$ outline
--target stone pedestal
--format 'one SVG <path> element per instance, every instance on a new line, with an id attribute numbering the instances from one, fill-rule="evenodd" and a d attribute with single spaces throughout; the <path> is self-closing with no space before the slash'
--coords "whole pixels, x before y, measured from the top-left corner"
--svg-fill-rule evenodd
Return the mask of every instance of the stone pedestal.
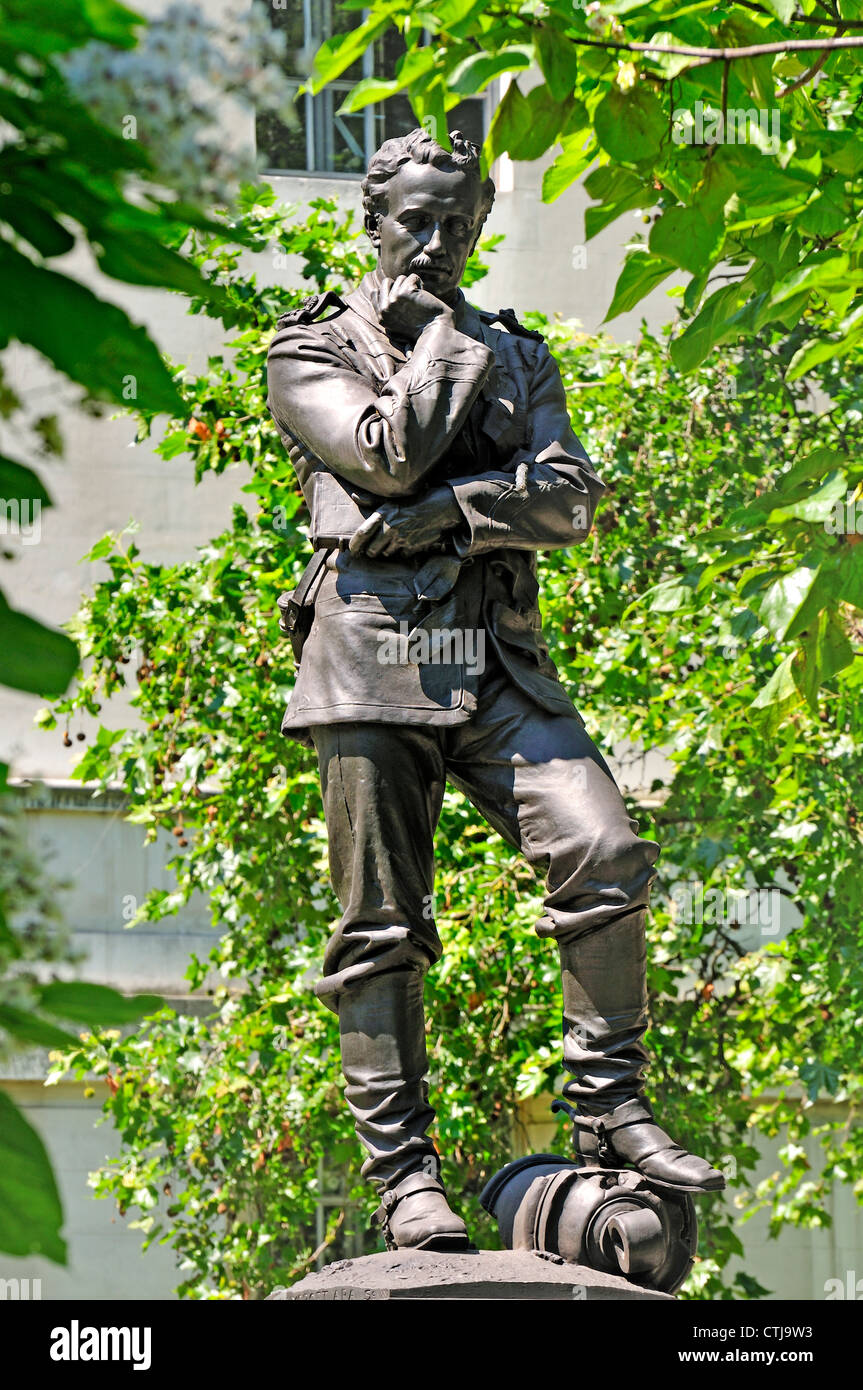
<path id="1" fill-rule="evenodd" d="M 452 1254 L 403 1251 L 376 1254 L 331 1264 L 286 1289 L 276 1289 L 266 1301 L 283 1300 L 496 1299 L 588 1301 L 631 1300 L 674 1301 L 671 1295 L 641 1289 L 627 1280 L 521 1249 Z"/>

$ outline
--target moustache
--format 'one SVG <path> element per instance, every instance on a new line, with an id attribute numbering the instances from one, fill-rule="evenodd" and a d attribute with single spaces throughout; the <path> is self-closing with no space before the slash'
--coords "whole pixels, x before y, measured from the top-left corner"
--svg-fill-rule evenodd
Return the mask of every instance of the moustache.
<path id="1" fill-rule="evenodd" d="M 441 273 L 451 273 L 452 267 L 448 264 L 444 264 L 440 262 L 423 255 L 414 258 L 410 264 L 410 273 L 421 273 L 424 271 L 433 271 Z"/>

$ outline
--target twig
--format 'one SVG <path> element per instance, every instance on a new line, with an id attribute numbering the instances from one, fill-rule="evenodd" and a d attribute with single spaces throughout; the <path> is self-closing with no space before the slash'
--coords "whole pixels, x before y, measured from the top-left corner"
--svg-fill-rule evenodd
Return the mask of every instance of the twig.
<path id="1" fill-rule="evenodd" d="M 339 1213 L 330 1231 L 318 1247 L 305 1259 L 293 1267 L 291 1271 L 293 1276 L 308 1268 L 332 1243 L 338 1231 L 344 1220 L 345 1212 L 344 1207 Z"/>
<path id="2" fill-rule="evenodd" d="M 813 65 L 794 81 L 780 91 L 777 95 L 780 99 L 805 85 L 815 77 L 821 69 L 828 58 L 830 50 L 825 48 Z"/>

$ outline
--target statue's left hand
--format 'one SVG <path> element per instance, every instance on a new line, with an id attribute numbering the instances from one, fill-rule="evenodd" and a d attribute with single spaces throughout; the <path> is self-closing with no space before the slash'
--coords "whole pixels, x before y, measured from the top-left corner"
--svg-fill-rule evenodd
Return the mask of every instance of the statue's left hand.
<path id="1" fill-rule="evenodd" d="M 349 542 L 349 549 L 352 554 L 364 553 L 371 558 L 396 555 L 407 556 L 436 548 L 443 542 L 445 532 L 458 524 L 461 519 L 461 513 L 451 489 L 441 486 L 416 499 L 382 504 L 356 531 Z"/>

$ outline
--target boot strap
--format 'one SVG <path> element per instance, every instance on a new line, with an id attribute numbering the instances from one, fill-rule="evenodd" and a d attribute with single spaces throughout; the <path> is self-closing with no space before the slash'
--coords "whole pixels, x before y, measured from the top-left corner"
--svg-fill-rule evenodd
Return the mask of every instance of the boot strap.
<path id="1" fill-rule="evenodd" d="M 401 1201 L 420 1192 L 433 1190 L 445 1195 L 445 1190 L 439 1180 L 425 1173 L 418 1172 L 408 1176 L 393 1188 L 384 1190 L 381 1195 L 381 1203 L 372 1216 L 372 1226 L 380 1226 L 388 1249 L 393 1250 L 397 1248 L 391 1236 L 389 1228 L 389 1218 Z"/>
<path id="2" fill-rule="evenodd" d="M 598 1116 L 573 1112 L 568 1105 L 574 1128 L 584 1132 L 590 1132 L 596 1141 L 596 1155 L 602 1163 L 616 1157 L 611 1145 L 614 1131 L 625 1129 L 641 1130 L 644 1143 L 652 1142 L 648 1136 L 650 1129 L 658 1129 L 650 1107 L 646 1101 L 636 1098 L 617 1106 L 614 1110 Z M 647 1153 L 641 1154 L 639 1158 L 645 1158 L 669 1146 L 661 1144 Z"/>

